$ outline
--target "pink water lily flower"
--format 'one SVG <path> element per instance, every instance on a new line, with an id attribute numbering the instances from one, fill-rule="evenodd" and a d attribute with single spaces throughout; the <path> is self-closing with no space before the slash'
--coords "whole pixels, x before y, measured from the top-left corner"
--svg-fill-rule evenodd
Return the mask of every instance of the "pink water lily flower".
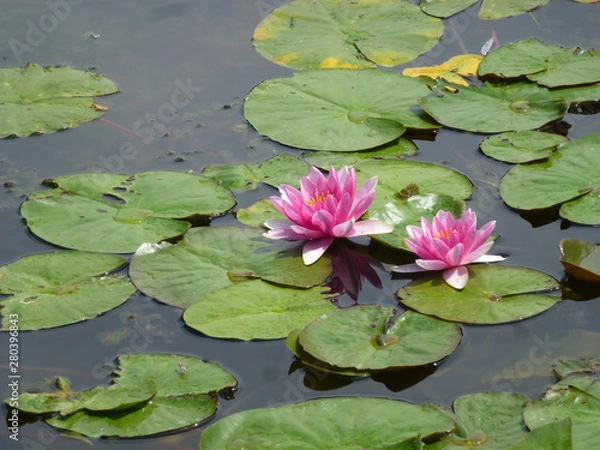
<path id="1" fill-rule="evenodd" d="M 443 278 L 451 286 L 457 289 L 464 288 L 468 280 L 468 271 L 465 265 L 472 263 L 491 262 L 502 261 L 505 257 L 494 255 L 486 255 L 492 246 L 494 241 L 487 241 L 495 226 L 495 221 L 491 221 L 477 231 L 476 224 L 476 215 L 471 209 L 467 209 L 457 221 L 450 212 L 439 211 L 430 223 L 427 219 L 421 217 L 421 227 L 409 225 L 407 231 L 410 239 L 405 239 L 406 246 L 420 257 L 414 263 L 395 267 L 391 270 L 400 273 L 443 270 Z"/>
<path id="2" fill-rule="evenodd" d="M 306 265 L 313 264 L 323 255 L 335 238 L 387 233 L 393 231 L 393 226 L 377 220 L 359 220 L 374 199 L 377 177 L 370 178 L 356 191 L 356 170 L 344 167 L 338 172 L 331 166 L 328 179 L 316 167 L 311 167 L 309 176 L 300 178 L 300 190 L 288 185 L 282 184 L 279 188 L 282 197 L 274 196 L 270 198 L 273 204 L 287 219 L 267 221 L 265 225 L 269 230 L 264 236 L 274 239 L 295 240 L 308 240 L 303 249 L 302 259 Z"/>

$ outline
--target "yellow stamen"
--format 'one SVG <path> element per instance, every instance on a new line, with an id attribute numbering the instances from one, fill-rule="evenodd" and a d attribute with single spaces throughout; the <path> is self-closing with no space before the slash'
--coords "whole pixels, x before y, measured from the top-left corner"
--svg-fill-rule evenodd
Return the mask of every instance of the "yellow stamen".
<path id="1" fill-rule="evenodd" d="M 329 191 L 328 191 L 324 193 L 318 193 L 316 194 L 312 197 L 305 200 L 305 204 L 311 207 L 315 207 L 316 204 L 320 202 L 322 203 L 331 195 Z"/>
<path id="2" fill-rule="evenodd" d="M 446 229 L 444 230 L 443 230 L 438 233 L 433 234 L 433 238 L 436 239 L 442 238 L 443 237 L 447 239 L 449 239 L 452 234 L 454 230 L 452 229 Z"/>

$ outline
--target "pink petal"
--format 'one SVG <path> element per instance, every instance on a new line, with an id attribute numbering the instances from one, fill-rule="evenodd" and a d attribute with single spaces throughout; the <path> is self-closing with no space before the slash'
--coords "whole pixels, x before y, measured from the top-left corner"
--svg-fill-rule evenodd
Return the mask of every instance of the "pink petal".
<path id="1" fill-rule="evenodd" d="M 417 243 L 414 243 L 406 238 L 404 241 L 408 248 L 418 256 L 424 259 L 436 259 L 438 258 L 436 254 L 432 252 L 426 247 L 421 246 Z"/>
<path id="2" fill-rule="evenodd" d="M 276 229 L 272 229 L 262 235 L 268 238 L 278 240 L 306 240 L 307 237 L 301 234 L 296 233 L 292 230 L 288 228 L 280 228 Z"/>
<path id="3" fill-rule="evenodd" d="M 290 226 L 291 230 L 299 235 L 304 236 L 304 239 L 317 239 L 322 238 L 326 235 L 322 231 L 310 228 L 303 227 L 295 224 Z"/>
<path id="4" fill-rule="evenodd" d="M 472 262 L 481 257 L 490 250 L 494 243 L 493 241 L 489 241 L 477 248 L 472 251 L 467 255 L 463 259 L 462 264 L 468 264 Z"/>
<path id="5" fill-rule="evenodd" d="M 399 273 L 406 273 L 421 272 L 429 270 L 421 267 L 415 263 L 411 263 L 413 264 L 408 264 L 397 266 L 395 266 L 391 267 L 391 271 Z"/>
<path id="6" fill-rule="evenodd" d="M 460 243 L 455 246 L 449 250 L 445 256 L 445 259 L 448 264 L 452 266 L 457 266 L 465 263 L 462 262 L 463 256 L 463 251 L 464 247 L 462 243 Z"/>
<path id="7" fill-rule="evenodd" d="M 329 234 L 335 225 L 334 219 L 332 215 L 327 211 L 323 210 L 319 210 L 313 215 L 312 220 L 312 225 L 316 228 L 320 229 L 324 233 Z"/>
<path id="8" fill-rule="evenodd" d="M 337 208 L 335 212 L 335 222 L 339 223 L 353 218 L 349 214 L 352 200 L 350 194 L 344 193 L 338 203 Z"/>
<path id="9" fill-rule="evenodd" d="M 449 268 L 450 266 L 448 263 L 442 260 L 433 260 L 417 259 L 415 263 L 425 270 L 434 270 L 432 271 L 443 270 Z"/>
<path id="10" fill-rule="evenodd" d="M 349 237 L 349 235 L 353 228 L 355 224 L 353 220 L 348 220 L 348 221 L 340 223 L 334 226 L 331 234 L 336 237 Z"/>
<path id="11" fill-rule="evenodd" d="M 442 275 L 447 284 L 454 288 L 459 290 L 463 289 L 466 285 L 468 280 L 468 269 L 463 266 L 459 266 L 450 268 L 444 271 Z"/>
<path id="12" fill-rule="evenodd" d="M 264 224 L 267 228 L 272 229 L 276 229 L 289 228 L 290 226 L 294 224 L 295 223 L 291 221 L 286 219 L 282 219 L 280 220 L 274 220 L 266 221 Z"/>
<path id="13" fill-rule="evenodd" d="M 333 241 L 333 238 L 325 238 L 308 241 L 304 246 L 302 252 L 302 258 L 305 265 L 310 265 L 314 263 L 322 256 Z"/>
<path id="14" fill-rule="evenodd" d="M 393 231 L 394 227 L 387 223 L 381 221 L 375 220 L 360 220 L 362 221 L 355 222 L 353 227 L 349 234 L 344 237 L 351 237 L 367 235 L 382 234 L 389 233 Z"/>

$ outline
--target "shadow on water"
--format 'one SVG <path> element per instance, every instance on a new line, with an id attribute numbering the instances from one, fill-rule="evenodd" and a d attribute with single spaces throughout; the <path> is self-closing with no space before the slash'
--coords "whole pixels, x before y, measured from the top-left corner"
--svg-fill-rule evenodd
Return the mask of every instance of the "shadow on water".
<path id="1" fill-rule="evenodd" d="M 243 120 L 242 100 L 252 87 L 264 79 L 290 75 L 292 71 L 265 60 L 252 48 L 251 33 L 268 9 L 282 3 L 274 0 L 183 0 L 79 1 L 58 19 L 54 30 L 31 32 L 51 11 L 46 3 L 33 0 L 3 0 L 0 17 L 0 66 L 20 66 L 30 61 L 43 65 L 69 64 L 79 68 L 96 68 L 118 84 L 122 93 L 100 99 L 110 110 L 100 119 L 67 131 L 43 136 L 0 141 L 0 264 L 7 264 L 22 256 L 55 249 L 29 234 L 18 213 L 19 203 L 45 179 L 65 174 L 100 170 L 118 173 L 155 170 L 198 171 L 206 165 L 263 161 L 280 152 L 299 153 L 260 136 Z M 117 354 L 163 352 L 187 354 L 218 363 L 238 377 L 239 385 L 233 399 L 224 399 L 213 421 L 234 412 L 331 395 L 369 395 L 419 402 L 432 401 L 448 406 L 459 395 L 498 388 L 538 397 L 552 380 L 551 362 L 561 356 L 581 357 L 596 353 L 600 319 L 600 301 L 581 301 L 598 299 L 598 290 L 567 279 L 563 301 L 539 316 L 509 326 L 463 327 L 464 337 L 458 349 L 438 366 L 382 374 L 356 381 L 334 377 L 320 378 L 310 370 L 298 367 L 283 341 L 249 342 L 221 341 L 190 332 L 183 324 L 180 311 L 137 294 L 120 307 L 92 320 L 61 328 L 20 334 L 20 392 L 47 390 L 47 380 L 59 374 L 68 377 L 76 390 L 108 382 Z M 475 182 L 476 194 L 468 205 L 476 210 L 481 221 L 496 219 L 499 237 L 495 250 L 511 257 L 506 263 L 539 269 L 559 279 L 565 274 L 559 261 L 558 240 L 569 236 L 598 242 L 598 228 L 566 225 L 554 212 L 518 214 L 500 201 L 495 185 L 510 166 L 484 158 L 477 148 L 483 136 L 442 129 L 435 135 L 413 136 L 419 149 L 414 159 L 448 165 L 468 175 Z M 600 48 L 596 6 L 556 0 L 528 14 L 500 21 L 481 21 L 466 13 L 447 20 L 447 32 L 438 46 L 412 63 L 392 69 L 440 63 L 464 50 L 476 54 L 494 31 L 502 44 L 533 35 L 553 44 Z M 22 417 L 19 444 L 9 441 L 5 427 L 0 427 L 2 449 L 28 448 L 69 450 L 89 448 L 89 444 L 62 436 L 43 422 Z M 94 449 L 196 449 L 202 426 L 162 437 L 134 440 L 93 440 Z M 364 283 L 359 294 L 351 290 L 359 303 L 376 303 L 399 307 L 394 293 L 409 280 L 390 276 L 387 271 L 377 271 L 382 285 Z M 571 140 L 598 130 L 597 103 L 569 110 L 561 129 Z M 370 250 L 385 265 L 401 263 L 401 256 L 372 244 Z M 266 196 L 275 191 L 261 187 L 258 193 L 240 194 L 240 204 L 250 204 L 257 195 Z M 7 345 L 0 346 L 0 372 L 7 373 Z M 233 223 L 232 216 L 214 219 L 214 225 Z M 10 393 L 3 382 L 0 389 L 3 399 Z M 354 302 L 348 295 L 340 301 Z"/>

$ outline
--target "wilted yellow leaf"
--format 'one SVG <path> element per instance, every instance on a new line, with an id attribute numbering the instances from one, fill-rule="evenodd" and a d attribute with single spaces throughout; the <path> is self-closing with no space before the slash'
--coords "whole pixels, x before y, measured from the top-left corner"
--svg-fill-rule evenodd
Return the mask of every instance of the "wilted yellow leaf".
<path id="1" fill-rule="evenodd" d="M 407 76 L 414 77 L 425 76 L 434 79 L 441 78 L 452 83 L 468 86 L 468 82 L 462 76 L 476 75 L 478 68 L 483 56 L 475 54 L 466 54 L 453 57 L 444 63 L 440 65 L 424 67 L 408 68 L 403 70 L 402 74 Z"/>

